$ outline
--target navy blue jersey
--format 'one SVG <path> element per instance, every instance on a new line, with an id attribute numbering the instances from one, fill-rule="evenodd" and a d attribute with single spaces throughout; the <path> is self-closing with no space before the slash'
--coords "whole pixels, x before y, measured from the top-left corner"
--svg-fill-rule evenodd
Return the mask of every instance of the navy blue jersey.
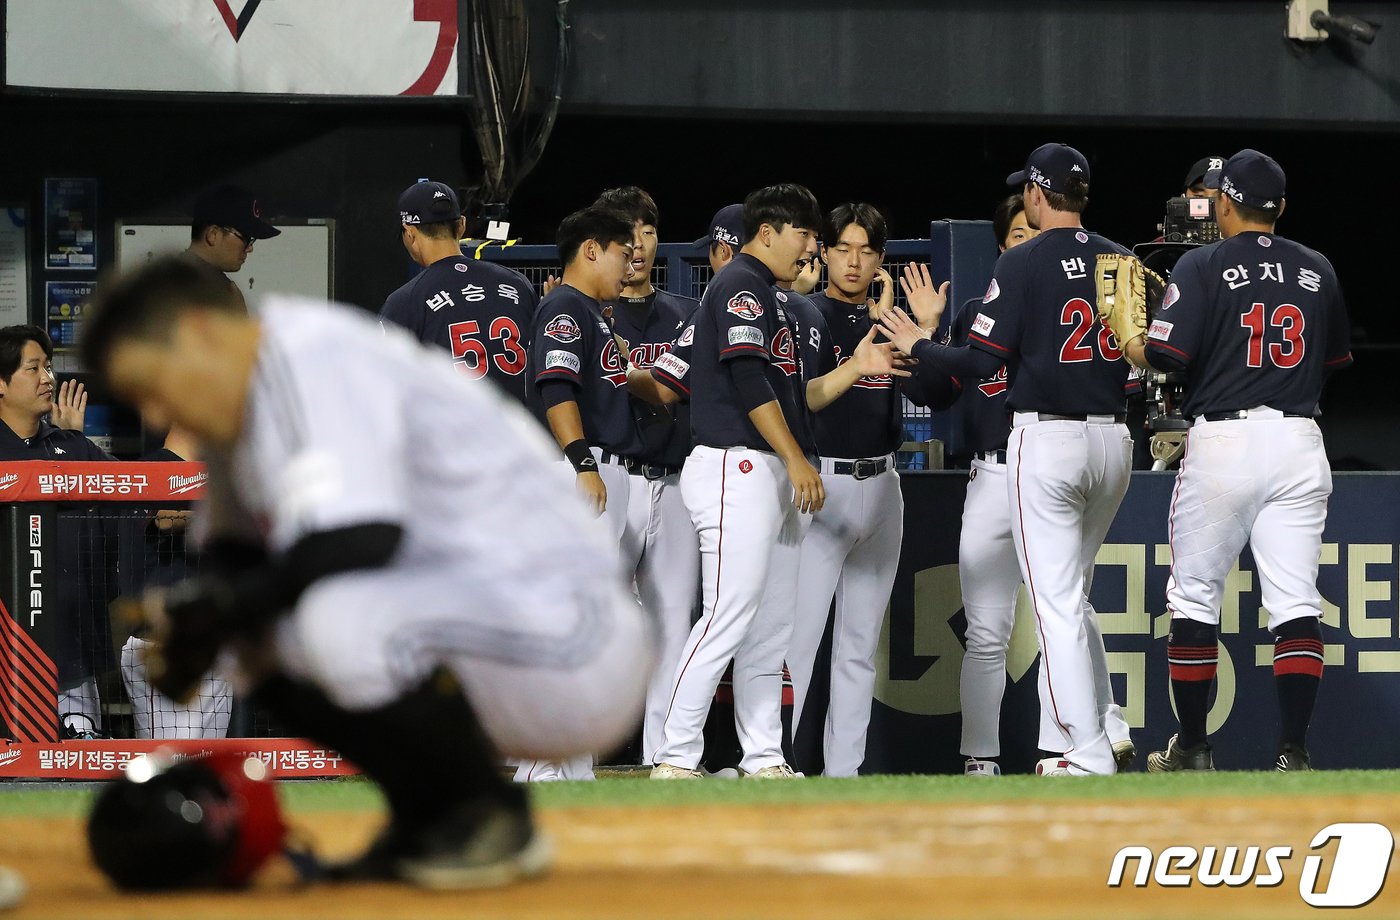
<path id="1" fill-rule="evenodd" d="M 862 377 L 844 394 L 815 416 L 817 441 L 821 456 L 841 458 L 862 458 L 884 455 L 897 449 L 903 439 L 903 429 L 901 392 L 892 376 Z M 857 346 L 869 331 L 872 324 L 866 304 L 852 304 L 830 298 L 824 294 L 815 294 L 810 299 L 823 316 L 830 330 L 841 363 L 851 360 Z"/>
<path id="2" fill-rule="evenodd" d="M 1107 252 L 1128 254 L 1128 250 L 1099 235 L 1075 227 L 1049 230 L 1000 254 L 990 287 L 970 323 L 968 345 L 1008 362 L 1008 408 L 1014 411 L 1035 411 L 1058 414 L 1120 414 L 1125 412 L 1124 390 L 1130 369 L 1109 329 L 1098 322 L 1094 273 L 1097 254 Z"/>
<path id="3" fill-rule="evenodd" d="M 1007 406 L 1007 394 L 1009 387 L 1007 366 L 1003 365 L 994 376 L 978 381 L 958 381 L 962 391 L 961 415 L 963 430 L 963 442 L 968 452 L 973 453 L 1005 449 L 1009 437 L 1010 421 Z M 958 346 L 968 345 L 968 336 L 980 306 L 980 301 L 974 300 L 966 303 L 950 327 L 949 345 Z"/>
<path id="4" fill-rule="evenodd" d="M 774 450 L 750 421 L 737 388 L 725 364 L 739 357 L 760 358 L 765 364 L 765 375 L 780 405 L 787 425 L 795 436 L 804 426 L 805 403 L 793 328 L 777 300 L 772 273 L 757 259 L 742 252 L 709 283 L 695 315 L 695 331 L 690 371 L 692 426 L 695 444 L 719 448 L 743 446 L 768 451 Z"/>
<path id="5" fill-rule="evenodd" d="M 794 436 L 804 453 L 813 456 L 820 454 L 816 431 L 816 414 L 807 409 L 805 387 L 807 383 L 834 370 L 841 361 L 841 353 L 835 346 L 825 317 L 807 296 L 790 290 L 774 289 L 779 305 L 779 312 L 792 329 L 797 348 L 800 381 L 799 391 L 800 403 L 803 408 L 800 427 L 792 429 Z"/>
<path id="6" fill-rule="evenodd" d="M 389 295 L 380 311 L 381 318 L 409 329 L 420 341 L 449 350 L 459 372 L 472 379 L 485 376 L 522 403 L 528 398 L 527 358 L 530 330 L 538 300 L 529 281 L 514 270 L 492 263 L 457 255 L 435 262 L 406 284 Z"/>
<path id="7" fill-rule="evenodd" d="M 551 381 L 563 381 L 574 387 L 585 436 L 589 444 L 620 456 L 638 457 L 643 449 L 630 404 L 626 371 L 612 333 L 602 315 L 600 303 L 571 286 L 562 284 L 541 300 L 533 328 L 530 361 L 537 387 Z"/>
<path id="8" fill-rule="evenodd" d="M 20 437 L 4 423 L 0 421 L 0 461 L 47 460 L 70 461 L 117 461 L 116 457 L 103 450 L 79 432 L 56 427 L 41 419 L 36 436 L 26 439 Z"/>
<path id="9" fill-rule="evenodd" d="M 1252 231 L 1186 253 L 1175 266 L 1161 308 L 1149 328 L 1146 346 L 1148 360 L 1156 367 L 1188 371 L 1183 412 L 1187 417 L 1266 406 L 1292 414 L 1314 415 L 1327 371 L 1351 364 L 1349 326 L 1341 291 L 1332 266 L 1321 254 L 1280 236 Z"/>
<path id="10" fill-rule="evenodd" d="M 657 289 L 645 298 L 623 298 L 613 304 L 613 329 L 628 343 L 630 364 L 649 370 L 661 356 L 669 352 L 698 305 L 696 300 Z M 651 423 L 642 432 L 646 444 L 641 459 L 673 467 L 681 466 L 691 450 L 689 405 L 683 402 L 670 411 L 643 403 L 632 396 L 634 410 L 639 417 Z"/>

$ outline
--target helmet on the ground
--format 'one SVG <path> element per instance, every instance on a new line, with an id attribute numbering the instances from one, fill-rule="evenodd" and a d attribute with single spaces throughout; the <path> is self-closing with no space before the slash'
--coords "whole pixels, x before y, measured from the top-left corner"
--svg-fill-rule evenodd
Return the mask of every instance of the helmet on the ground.
<path id="1" fill-rule="evenodd" d="M 261 760 L 226 751 L 195 759 L 176 760 L 174 753 L 164 750 L 134 759 L 127 765 L 124 777 L 110 784 L 97 798 L 88 821 L 88 839 L 94 863 L 118 886 L 125 889 L 150 890 L 243 885 L 269 856 L 281 849 L 286 832 L 273 784 L 265 780 L 266 768 Z"/>

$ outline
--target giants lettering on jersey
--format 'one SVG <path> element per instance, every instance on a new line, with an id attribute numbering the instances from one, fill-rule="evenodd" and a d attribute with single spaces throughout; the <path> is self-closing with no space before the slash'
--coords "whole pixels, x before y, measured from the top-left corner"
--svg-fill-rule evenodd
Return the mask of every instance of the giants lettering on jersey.
<path id="1" fill-rule="evenodd" d="M 864 376 L 859 378 L 851 385 L 856 388 L 875 390 L 887 390 L 893 386 L 893 377 L 889 375 L 879 375 L 875 376 Z M 839 367 L 853 359 L 849 356 L 838 357 L 836 366 Z"/>
<path id="2" fill-rule="evenodd" d="M 774 337 L 771 348 L 772 363 L 787 376 L 793 376 L 797 371 L 797 366 L 795 360 L 795 346 L 791 328 L 785 325 L 778 330 Z"/>
<path id="3" fill-rule="evenodd" d="M 648 368 L 656 364 L 660 357 L 670 351 L 672 347 L 671 343 L 659 342 L 657 343 L 646 343 L 631 346 L 629 353 L 629 359 L 633 365 L 643 368 Z"/>
<path id="4" fill-rule="evenodd" d="M 753 293 L 746 291 L 741 291 L 728 300 L 727 311 L 746 320 L 755 320 L 763 315 L 763 309 L 761 304 Z"/>
<path id="5" fill-rule="evenodd" d="M 570 344 L 579 340 L 581 336 L 581 331 L 575 320 L 567 314 L 560 314 L 549 321 L 544 328 L 543 332 L 545 336 L 566 344 Z"/>
<path id="6" fill-rule="evenodd" d="M 600 354 L 600 363 L 604 378 L 619 388 L 625 386 L 627 382 L 627 375 L 622 363 L 621 356 L 614 340 L 609 336 Z"/>
<path id="7" fill-rule="evenodd" d="M 1008 373 L 1007 368 L 1004 364 L 994 376 L 979 383 L 976 388 L 985 396 L 991 398 L 1005 393 L 1008 388 Z"/>

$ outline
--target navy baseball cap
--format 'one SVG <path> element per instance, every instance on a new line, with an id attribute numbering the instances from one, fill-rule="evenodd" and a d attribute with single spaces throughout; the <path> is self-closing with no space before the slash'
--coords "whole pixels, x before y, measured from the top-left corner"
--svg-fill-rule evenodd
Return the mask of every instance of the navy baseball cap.
<path id="1" fill-rule="evenodd" d="M 266 239 L 280 235 L 281 231 L 262 219 L 260 204 L 251 191 L 243 187 L 231 185 L 221 185 L 206 190 L 199 195 L 194 204 L 192 222 L 196 226 L 213 225 L 233 228 L 249 240 Z"/>
<path id="2" fill-rule="evenodd" d="M 1182 189 L 1188 189 L 1200 181 L 1207 188 L 1219 188 L 1219 176 L 1225 162 L 1225 158 L 1220 156 L 1206 156 L 1195 162 L 1188 172 L 1182 185 Z"/>
<path id="3" fill-rule="evenodd" d="M 731 204 L 720 209 L 710 221 L 708 233 L 695 241 L 694 246 L 708 248 L 715 241 L 726 242 L 736 250 L 743 244 L 743 204 Z"/>
<path id="4" fill-rule="evenodd" d="M 1256 150 L 1246 148 L 1233 156 L 1223 165 L 1220 188 L 1221 194 L 1227 195 L 1234 201 L 1249 207 L 1267 211 L 1277 211 L 1285 194 L 1285 174 L 1277 162 L 1270 157 Z"/>
<path id="5" fill-rule="evenodd" d="M 444 183 L 423 179 L 411 186 L 400 195 L 398 201 L 401 223 L 411 225 L 456 221 L 461 215 L 461 208 L 455 191 Z"/>
<path id="6" fill-rule="evenodd" d="M 1071 178 L 1080 178 L 1087 184 L 1090 178 L 1088 161 L 1077 149 L 1064 144 L 1052 143 L 1043 145 L 1030 154 L 1023 169 L 1008 176 L 1007 186 L 1022 187 L 1029 181 L 1047 190 L 1064 194 Z"/>

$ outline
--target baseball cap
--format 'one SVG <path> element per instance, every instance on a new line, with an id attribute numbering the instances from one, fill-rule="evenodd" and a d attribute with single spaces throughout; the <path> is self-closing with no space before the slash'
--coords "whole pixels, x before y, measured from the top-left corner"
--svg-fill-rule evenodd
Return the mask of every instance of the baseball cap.
<path id="1" fill-rule="evenodd" d="M 1207 188 L 1219 188 L 1219 173 L 1223 166 L 1226 158 L 1219 156 L 1206 156 L 1195 162 L 1188 172 L 1182 184 L 1182 189 L 1188 189 L 1198 182 L 1202 182 Z"/>
<path id="2" fill-rule="evenodd" d="M 399 196 L 398 203 L 401 223 L 412 225 L 427 223 L 438 223 L 457 220 L 462 214 L 457 196 L 453 189 L 444 183 L 424 179 L 412 185 Z"/>
<path id="3" fill-rule="evenodd" d="M 1023 169 L 1008 176 L 1007 186 L 1022 187 L 1028 182 L 1032 182 L 1049 191 L 1065 194 L 1070 178 L 1081 178 L 1087 185 L 1090 177 L 1088 161 L 1078 150 L 1065 144 L 1051 143 L 1036 148 L 1027 159 Z"/>
<path id="4" fill-rule="evenodd" d="M 1221 194 L 1227 195 L 1234 201 L 1249 207 L 1267 211 L 1277 211 L 1280 202 L 1285 196 L 1285 174 L 1277 162 L 1270 157 L 1256 150 L 1247 148 L 1233 155 L 1223 166 L 1220 186 Z"/>
<path id="5" fill-rule="evenodd" d="M 743 244 L 743 204 L 731 204 L 720 209 L 711 220 L 707 234 L 696 240 L 694 246 L 707 248 L 715 241 L 722 241 L 737 249 Z"/>
<path id="6" fill-rule="evenodd" d="M 206 190 L 199 195 L 194 204 L 192 219 L 194 226 L 213 225 L 233 228 L 249 239 L 266 239 L 280 235 L 281 231 L 262 219 L 260 204 L 251 191 L 243 187 L 231 185 L 221 185 Z"/>

